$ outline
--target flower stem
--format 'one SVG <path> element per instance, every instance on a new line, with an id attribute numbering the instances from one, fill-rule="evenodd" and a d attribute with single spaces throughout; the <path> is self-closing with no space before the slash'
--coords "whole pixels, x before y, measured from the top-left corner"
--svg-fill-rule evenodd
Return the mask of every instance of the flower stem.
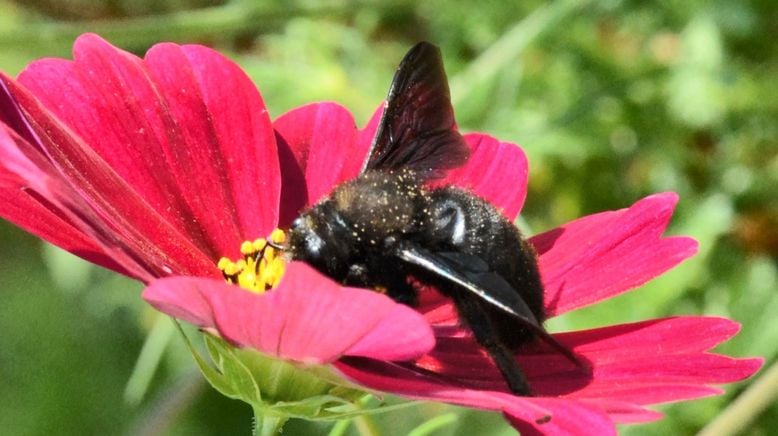
<path id="1" fill-rule="evenodd" d="M 455 413 L 448 413 L 446 414 L 440 415 L 425 422 L 415 428 L 408 433 L 408 436 L 426 436 L 434 433 L 438 430 L 454 423 L 457 421 L 458 417 Z"/>
<path id="2" fill-rule="evenodd" d="M 370 416 L 366 415 L 362 415 L 354 418 L 354 423 L 356 428 L 359 435 L 364 436 L 380 436 L 381 432 L 375 422 Z"/>
<path id="3" fill-rule="evenodd" d="M 743 393 L 712 421 L 701 430 L 698 436 L 715 436 L 733 435 L 741 432 L 767 407 L 772 405 L 778 395 L 778 360 L 765 371 Z"/>
<path id="4" fill-rule="evenodd" d="M 328 434 L 328 436 L 343 436 L 346 432 L 348 428 L 351 424 L 353 420 L 351 419 L 344 419 L 337 421 Z"/>
<path id="5" fill-rule="evenodd" d="M 253 436 L 274 436 L 280 434 L 284 425 L 289 418 L 288 417 L 264 411 L 255 407 L 254 410 L 254 421 Z"/>
<path id="6" fill-rule="evenodd" d="M 157 317 L 144 343 L 136 362 L 129 380 L 126 385 L 124 393 L 124 398 L 127 403 L 136 406 L 142 401 L 148 390 L 152 379 L 158 370 L 165 351 L 175 331 L 175 326 L 169 317 L 160 314 Z"/>

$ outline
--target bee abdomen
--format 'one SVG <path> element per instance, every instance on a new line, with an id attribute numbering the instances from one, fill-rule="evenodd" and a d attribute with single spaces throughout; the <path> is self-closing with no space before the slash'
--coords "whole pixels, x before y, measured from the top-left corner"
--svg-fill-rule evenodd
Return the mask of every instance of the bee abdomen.
<path id="1" fill-rule="evenodd" d="M 484 261 L 492 271 L 503 277 L 528 305 L 538 320 L 542 321 L 545 317 L 543 306 L 543 290 L 534 249 L 522 236 L 518 229 L 501 214 L 494 206 L 469 192 L 453 187 L 434 189 L 429 195 L 429 206 L 432 211 L 429 231 L 441 245 L 440 250 L 453 250 L 476 256 Z M 495 309 L 492 318 L 498 331 L 508 345 L 517 346 L 526 341 L 530 333 L 516 330 L 516 322 L 508 315 Z"/>

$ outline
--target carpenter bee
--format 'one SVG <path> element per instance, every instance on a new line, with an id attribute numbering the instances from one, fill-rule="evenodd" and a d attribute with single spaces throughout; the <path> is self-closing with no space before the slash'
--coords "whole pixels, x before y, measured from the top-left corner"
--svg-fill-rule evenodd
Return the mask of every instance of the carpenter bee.
<path id="1" fill-rule="evenodd" d="M 516 348 L 538 337 L 575 362 L 575 356 L 544 330 L 543 289 L 533 248 L 523 238 L 517 228 L 489 203 L 462 189 L 454 187 L 428 187 L 426 183 L 444 176 L 447 170 L 463 165 L 469 157 L 469 147 L 457 129 L 440 51 L 436 46 L 423 42 L 413 47 L 400 63 L 391 85 L 377 132 L 359 176 L 336 187 L 331 195 L 303 212 L 291 225 L 287 247 L 293 259 L 306 262 L 328 276 L 347 285 L 384 290 L 394 300 L 412 306 L 417 304 L 419 283 L 433 287 L 452 300 L 461 322 L 472 331 L 474 338 L 488 353 L 501 372 L 510 390 L 517 395 L 531 395 L 531 391 L 513 353 Z"/>

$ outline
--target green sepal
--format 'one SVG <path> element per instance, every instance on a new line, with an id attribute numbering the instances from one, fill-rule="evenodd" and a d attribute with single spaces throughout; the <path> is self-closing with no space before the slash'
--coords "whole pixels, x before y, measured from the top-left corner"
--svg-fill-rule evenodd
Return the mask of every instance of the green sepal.
<path id="1" fill-rule="evenodd" d="M 263 421 L 261 417 L 297 418 L 315 421 L 333 421 L 368 414 L 387 412 L 419 404 L 414 401 L 391 405 L 370 401 L 371 394 L 345 380 L 328 365 L 312 365 L 275 358 L 251 349 L 234 347 L 224 340 L 205 332 L 201 333 L 209 356 L 205 358 L 194 346 L 180 325 L 175 323 L 204 377 L 216 390 L 228 397 L 248 403 L 253 408 L 258 421 Z"/>
<path id="2" fill-rule="evenodd" d="M 204 357 L 193 345 L 179 325 L 180 331 L 202 374 L 215 389 L 227 397 L 243 401 L 251 405 L 257 415 L 275 416 L 320 421 L 330 421 L 354 417 L 365 414 L 379 413 L 406 407 L 415 403 L 406 403 L 388 406 L 379 403 L 374 406 L 367 406 L 369 393 L 351 384 L 340 376 L 328 365 L 313 365 L 279 359 L 254 350 L 237 348 L 222 339 L 207 333 L 202 334 L 209 357 Z"/>
<path id="3" fill-rule="evenodd" d="M 211 384 L 225 396 L 244 401 L 252 405 L 263 404 L 262 393 L 251 371 L 236 355 L 227 343 L 208 334 L 204 334 L 203 337 L 211 360 L 215 366 L 215 370 L 205 373 L 206 377 Z M 204 365 L 208 365 L 204 358 L 197 359 L 202 372 Z M 215 372 L 217 379 L 213 380 Z"/>

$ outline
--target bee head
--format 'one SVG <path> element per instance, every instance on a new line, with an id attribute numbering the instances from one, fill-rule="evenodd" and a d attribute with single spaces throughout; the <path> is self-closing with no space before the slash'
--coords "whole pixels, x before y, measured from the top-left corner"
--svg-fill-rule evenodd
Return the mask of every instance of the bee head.
<path id="1" fill-rule="evenodd" d="M 340 272 L 347 269 L 354 254 L 353 234 L 349 225 L 335 208 L 331 201 L 325 200 L 305 212 L 292 222 L 289 232 L 289 245 L 293 259 L 303 261 L 332 277 L 338 277 Z"/>

